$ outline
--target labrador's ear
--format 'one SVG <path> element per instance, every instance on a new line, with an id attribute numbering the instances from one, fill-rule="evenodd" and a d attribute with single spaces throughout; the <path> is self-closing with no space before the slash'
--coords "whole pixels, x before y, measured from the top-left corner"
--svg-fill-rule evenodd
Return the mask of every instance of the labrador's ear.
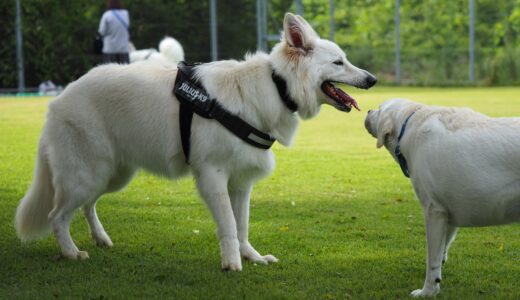
<path id="1" fill-rule="evenodd" d="M 392 133 L 394 123 L 389 119 L 391 118 L 385 118 L 385 119 L 379 122 L 376 134 L 377 138 L 377 145 L 376 143 L 377 148 L 381 148 L 385 143 L 387 136 Z"/>

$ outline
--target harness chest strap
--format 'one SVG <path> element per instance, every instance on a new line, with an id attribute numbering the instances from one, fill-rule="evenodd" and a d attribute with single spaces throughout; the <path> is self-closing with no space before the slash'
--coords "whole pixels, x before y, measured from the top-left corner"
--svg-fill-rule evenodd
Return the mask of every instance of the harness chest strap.
<path id="1" fill-rule="evenodd" d="M 194 77 L 194 73 L 193 68 L 200 64 L 188 64 L 181 62 L 178 66 L 178 70 L 174 90 L 175 97 L 180 101 L 179 116 L 182 146 L 186 161 L 189 162 L 190 148 L 191 125 L 194 112 L 202 117 L 209 119 L 214 119 L 238 137 L 247 143 L 258 148 L 265 149 L 269 149 L 275 141 L 274 137 L 257 129 L 246 122 L 220 105 L 216 99 L 212 99 L 203 87 Z"/>

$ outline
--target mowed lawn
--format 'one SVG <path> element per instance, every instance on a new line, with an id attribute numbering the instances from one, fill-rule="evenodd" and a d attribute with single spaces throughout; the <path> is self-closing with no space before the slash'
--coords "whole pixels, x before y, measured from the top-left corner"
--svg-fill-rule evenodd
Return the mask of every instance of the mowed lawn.
<path id="1" fill-rule="evenodd" d="M 346 88 L 359 103 L 363 111 L 346 114 L 325 106 L 317 118 L 302 122 L 293 147 L 285 148 L 276 143 L 277 168 L 271 176 L 259 182 L 253 190 L 250 229 L 250 242 L 262 253 L 271 253 L 279 258 L 279 264 L 265 266 L 244 262 L 242 273 L 221 272 L 219 249 L 213 221 L 196 192 L 191 178 L 171 182 L 142 171 L 124 191 L 103 196 L 98 203 L 98 214 L 115 245 L 110 249 L 97 248 L 91 240 L 86 223 L 80 212 L 76 216 L 71 228 L 72 235 L 79 248 L 89 252 L 91 259 L 84 261 L 53 260 L 59 249 L 54 236 L 23 245 L 16 236 L 13 224 L 15 209 L 31 181 L 38 139 L 50 98 L 0 98 L 0 299 L 121 299 L 144 298 L 185 299 L 406 299 L 412 290 L 423 287 L 426 247 L 422 212 L 409 183 L 386 150 L 375 148 L 376 142 L 366 131 L 363 122 L 367 112 L 388 98 L 403 97 L 430 104 L 469 107 L 492 116 L 520 116 L 520 88 L 393 88 L 377 87 L 368 91 Z M 449 261 L 444 265 L 440 299 L 520 299 L 520 225 L 495 227 L 462 229 L 451 249 Z"/>

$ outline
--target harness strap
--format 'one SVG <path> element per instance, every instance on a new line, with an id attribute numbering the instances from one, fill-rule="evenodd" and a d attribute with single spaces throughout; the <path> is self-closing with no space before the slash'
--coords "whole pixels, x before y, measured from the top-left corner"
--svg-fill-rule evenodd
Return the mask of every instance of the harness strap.
<path id="1" fill-rule="evenodd" d="M 178 71 L 175 83 L 174 92 L 180 102 L 179 111 L 179 117 L 182 147 L 185 157 L 187 163 L 189 163 L 190 147 L 191 125 L 194 113 L 204 118 L 217 120 L 223 126 L 245 142 L 255 147 L 262 149 L 268 149 L 272 146 L 276 139 L 270 135 L 259 130 L 249 124 L 238 116 L 230 112 L 221 105 L 216 99 L 212 99 L 202 85 L 194 79 L 194 72 L 193 68 L 199 64 L 189 65 L 182 61 L 178 66 Z"/>
<path id="2" fill-rule="evenodd" d="M 272 146 L 276 139 L 270 135 L 259 130 L 249 124 L 237 116 L 228 111 L 224 108 L 216 101 L 212 99 L 213 103 L 213 108 L 210 113 L 210 116 L 216 120 L 233 133 L 244 141 L 255 147 L 263 149 L 268 149 Z"/>
<path id="3" fill-rule="evenodd" d="M 179 111 L 180 133 L 183 152 L 185 156 L 185 161 L 189 163 L 190 149 L 190 145 L 191 127 L 193 116 L 193 111 L 185 102 L 180 102 Z"/>

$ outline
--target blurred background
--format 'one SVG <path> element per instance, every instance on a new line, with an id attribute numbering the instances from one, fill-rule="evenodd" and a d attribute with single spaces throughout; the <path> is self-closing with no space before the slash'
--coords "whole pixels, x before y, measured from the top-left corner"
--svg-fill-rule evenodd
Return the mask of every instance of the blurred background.
<path id="1" fill-rule="evenodd" d="M 183 45 L 187 61 L 205 62 L 217 59 L 242 59 L 245 53 L 261 49 L 268 51 L 279 39 L 284 13 L 290 11 L 303 15 L 323 38 L 334 40 L 344 50 L 352 63 L 377 75 L 382 84 L 392 85 L 447 86 L 474 85 L 520 85 L 520 0 L 289 0 L 202 0 L 198 1 L 178 0 L 124 0 L 123 4 L 130 14 L 131 24 L 131 40 L 137 49 L 156 48 L 160 40 L 166 35 L 172 36 Z M 0 0 L 0 90 L 7 91 L 31 90 L 47 79 L 62 86 L 76 79 L 100 62 L 101 57 L 93 54 L 91 45 L 107 2 L 99 0 L 66 1 L 46 0 Z M 17 39 L 20 46 L 17 52 Z"/>

